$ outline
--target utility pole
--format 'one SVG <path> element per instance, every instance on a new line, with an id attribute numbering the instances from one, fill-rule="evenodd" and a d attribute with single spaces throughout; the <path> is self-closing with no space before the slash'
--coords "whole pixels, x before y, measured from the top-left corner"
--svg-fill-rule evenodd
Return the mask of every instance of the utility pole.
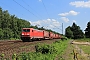
<path id="1" fill-rule="evenodd" d="M 63 22 L 62 24 L 62 36 L 63 34 Z"/>

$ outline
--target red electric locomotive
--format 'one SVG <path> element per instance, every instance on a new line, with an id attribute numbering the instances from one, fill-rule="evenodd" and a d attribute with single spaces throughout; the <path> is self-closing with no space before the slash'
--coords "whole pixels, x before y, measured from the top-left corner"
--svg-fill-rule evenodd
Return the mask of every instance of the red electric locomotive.
<path id="1" fill-rule="evenodd" d="M 34 39 L 43 39 L 44 38 L 43 33 L 43 31 L 41 30 L 39 30 L 31 28 L 24 28 L 22 29 L 21 40 L 24 41 L 32 41 Z"/>

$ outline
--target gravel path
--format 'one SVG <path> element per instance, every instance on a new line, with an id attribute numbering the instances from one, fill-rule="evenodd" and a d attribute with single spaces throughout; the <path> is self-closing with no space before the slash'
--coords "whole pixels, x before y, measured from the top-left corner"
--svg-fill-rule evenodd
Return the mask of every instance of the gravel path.
<path id="1" fill-rule="evenodd" d="M 90 55 L 86 54 L 85 53 L 78 45 L 90 45 L 90 43 L 88 42 L 77 42 L 73 41 L 72 44 L 73 42 L 74 50 L 76 51 L 77 55 L 77 59 L 80 60 L 90 60 L 88 56 Z"/>

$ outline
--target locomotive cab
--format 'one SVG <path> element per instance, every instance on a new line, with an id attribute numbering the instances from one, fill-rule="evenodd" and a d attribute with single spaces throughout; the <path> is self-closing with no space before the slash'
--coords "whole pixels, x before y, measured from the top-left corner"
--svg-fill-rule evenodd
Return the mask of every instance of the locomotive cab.
<path id="1" fill-rule="evenodd" d="M 23 28 L 22 31 L 21 36 L 21 40 L 24 41 L 30 41 L 31 40 L 30 35 L 30 33 L 31 29 L 29 28 Z"/>
<path id="2" fill-rule="evenodd" d="M 39 30 L 31 28 L 23 28 L 22 31 L 21 36 L 21 40 L 24 41 L 32 41 L 38 39 L 36 40 L 40 40 L 44 38 L 43 35 L 43 31 L 41 30 Z"/>

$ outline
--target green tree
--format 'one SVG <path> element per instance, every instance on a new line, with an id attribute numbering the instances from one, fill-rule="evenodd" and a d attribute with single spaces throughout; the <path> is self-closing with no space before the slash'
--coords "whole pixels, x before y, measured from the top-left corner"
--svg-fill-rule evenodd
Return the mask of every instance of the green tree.
<path id="1" fill-rule="evenodd" d="M 1 29 L 2 18 L 3 18 L 2 13 L 2 8 L 0 8 L 0 27 Z"/>
<path id="2" fill-rule="evenodd" d="M 77 26 L 74 22 L 70 28 L 70 26 L 66 28 L 65 33 L 66 37 L 76 39 L 80 38 L 84 38 L 84 34 L 80 28 L 81 27 Z"/>
<path id="3" fill-rule="evenodd" d="M 8 28 L 9 24 L 10 15 L 7 10 L 5 11 L 3 11 L 2 17 L 3 15 L 2 19 L 2 23 L 1 24 L 2 30 L 4 28 Z"/>
<path id="4" fill-rule="evenodd" d="M 4 33 L 3 38 L 4 39 L 8 39 L 12 38 L 14 34 L 13 34 L 12 30 L 8 28 L 4 28 L 3 31 L 3 35 Z"/>
<path id="5" fill-rule="evenodd" d="M 73 38 L 73 32 L 71 31 L 71 27 L 70 26 L 66 28 L 65 31 L 65 36 L 68 38 Z"/>
<path id="6" fill-rule="evenodd" d="M 0 10 L 0 39 L 5 39 L 16 38 L 20 38 L 21 30 L 23 28 L 31 27 L 30 26 L 30 22 L 19 18 L 14 15 L 10 15 L 8 12 L 8 10 L 3 11 L 1 7 Z"/>
<path id="7" fill-rule="evenodd" d="M 87 26 L 85 30 L 85 36 L 88 38 L 90 38 L 90 20 L 87 24 Z"/>
<path id="8" fill-rule="evenodd" d="M 0 39 L 3 39 L 4 33 L 3 35 L 3 31 L 0 27 Z"/>
<path id="9" fill-rule="evenodd" d="M 72 38 L 76 39 L 80 38 L 84 38 L 84 34 L 80 28 L 81 27 L 77 26 L 74 22 L 71 28 L 72 33 L 73 31 L 73 35 L 74 37 Z"/>

